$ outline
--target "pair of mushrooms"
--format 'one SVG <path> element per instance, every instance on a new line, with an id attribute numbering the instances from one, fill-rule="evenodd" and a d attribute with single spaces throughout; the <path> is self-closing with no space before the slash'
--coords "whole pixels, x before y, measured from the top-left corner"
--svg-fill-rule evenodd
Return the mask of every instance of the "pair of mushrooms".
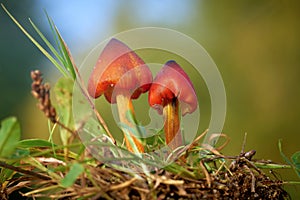
<path id="1" fill-rule="evenodd" d="M 116 103 L 118 108 L 120 122 L 124 125 L 122 129 L 126 146 L 129 151 L 143 153 L 144 147 L 139 139 L 130 131 L 134 124 L 126 117 L 128 112 L 134 113 L 133 105 L 131 100 L 136 99 L 143 93 L 149 91 L 148 101 L 151 107 L 157 110 L 159 114 L 163 114 L 164 118 L 164 128 L 166 144 L 173 150 L 183 144 L 180 129 L 179 110 L 181 107 L 181 114 L 184 115 L 195 111 L 198 104 L 194 88 L 188 76 L 180 66 L 174 61 L 169 61 L 163 66 L 161 70 L 153 80 L 151 72 L 148 67 L 140 57 L 126 45 L 117 39 L 111 39 L 105 47 L 100 55 L 96 64 L 89 78 L 88 85 L 88 92 L 91 97 L 96 98 L 104 94 L 106 100 L 110 103 Z M 136 148 L 133 148 L 132 142 L 134 142 Z"/>

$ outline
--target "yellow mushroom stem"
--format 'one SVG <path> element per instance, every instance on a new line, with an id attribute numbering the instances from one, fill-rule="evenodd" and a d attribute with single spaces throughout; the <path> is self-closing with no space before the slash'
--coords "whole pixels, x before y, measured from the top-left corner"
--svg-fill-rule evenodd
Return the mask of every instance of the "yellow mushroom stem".
<path id="1" fill-rule="evenodd" d="M 179 103 L 177 98 L 174 98 L 174 99 L 165 105 L 163 109 L 164 123 L 164 129 L 166 141 L 166 144 L 173 150 L 180 146 L 182 146 L 182 138 L 180 129 L 179 112 Z"/>
<path id="2" fill-rule="evenodd" d="M 142 153 L 144 152 L 144 148 L 140 140 L 134 136 L 134 135 L 130 129 L 135 129 L 135 127 L 136 125 L 131 122 L 128 118 L 128 116 L 127 114 L 129 110 L 133 115 L 134 113 L 134 111 L 131 99 L 130 100 L 130 95 L 129 95 L 120 94 L 116 96 L 116 102 L 117 104 L 120 121 L 122 123 L 122 127 L 121 128 L 124 134 L 124 138 L 127 149 L 132 152 L 135 152 L 133 147 L 130 142 L 130 138 L 133 141 L 138 151 L 138 152 Z"/>

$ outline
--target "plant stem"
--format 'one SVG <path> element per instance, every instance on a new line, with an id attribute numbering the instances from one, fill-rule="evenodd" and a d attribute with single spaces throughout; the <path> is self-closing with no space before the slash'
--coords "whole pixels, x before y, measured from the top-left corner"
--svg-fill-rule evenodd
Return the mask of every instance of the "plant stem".
<path id="1" fill-rule="evenodd" d="M 166 141 L 166 144 L 173 150 L 180 146 L 182 146 L 182 138 L 180 129 L 179 112 L 179 103 L 177 98 L 175 98 L 166 105 L 165 105 L 163 109 L 163 114 L 165 122 L 164 125 L 164 129 Z"/>
<path id="2" fill-rule="evenodd" d="M 118 110 L 120 121 L 122 123 L 122 127 L 121 127 L 124 134 L 124 137 L 126 145 L 128 150 L 132 152 L 135 152 L 131 142 L 129 141 L 132 140 L 138 151 L 139 152 L 143 153 L 144 152 L 144 148 L 141 142 L 138 138 L 136 138 L 132 132 L 132 130 L 134 130 L 136 125 L 131 122 L 128 118 L 127 115 L 128 111 L 130 111 L 132 115 L 134 112 L 132 102 L 129 95 L 120 94 L 116 96 L 116 99 Z M 128 133 L 129 135 L 130 138 L 128 138 Z"/>

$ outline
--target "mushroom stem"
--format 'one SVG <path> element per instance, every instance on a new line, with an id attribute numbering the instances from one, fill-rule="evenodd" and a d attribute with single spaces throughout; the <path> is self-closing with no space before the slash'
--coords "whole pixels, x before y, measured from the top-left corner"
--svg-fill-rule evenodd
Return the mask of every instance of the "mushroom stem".
<path id="1" fill-rule="evenodd" d="M 180 130 L 179 111 L 179 102 L 177 98 L 174 98 L 174 99 L 165 105 L 163 109 L 163 115 L 165 120 L 164 127 L 165 136 L 166 140 L 166 144 L 173 150 L 180 146 L 182 146 L 182 139 Z"/>
<path id="2" fill-rule="evenodd" d="M 121 128 L 124 134 L 124 138 L 126 145 L 127 149 L 132 152 L 135 152 L 133 147 L 131 144 L 130 140 L 132 140 L 138 151 L 139 152 L 143 153 L 144 152 L 144 148 L 140 140 L 134 136 L 134 135 L 130 129 L 134 129 L 135 128 L 135 124 L 131 124 L 133 123 L 128 119 L 128 111 L 130 111 L 133 115 L 134 113 L 132 102 L 129 95 L 126 95 L 120 94 L 116 96 L 116 102 L 117 104 L 120 121 L 121 122 L 123 126 Z M 129 136 L 130 138 L 127 137 Z"/>

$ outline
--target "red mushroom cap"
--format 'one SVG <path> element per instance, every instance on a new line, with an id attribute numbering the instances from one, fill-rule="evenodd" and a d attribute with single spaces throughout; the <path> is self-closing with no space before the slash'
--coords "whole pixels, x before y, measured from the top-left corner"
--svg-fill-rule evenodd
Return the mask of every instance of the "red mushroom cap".
<path id="1" fill-rule="evenodd" d="M 171 60 L 167 62 L 157 75 L 154 80 L 149 91 L 148 99 L 150 106 L 154 108 L 162 115 L 162 108 L 168 103 L 174 100 L 174 98 L 177 98 L 181 105 L 181 111 L 182 115 L 193 112 L 196 110 L 198 103 L 196 94 L 193 86 L 191 81 L 188 76 L 180 66 L 176 62 Z"/>
<path id="2" fill-rule="evenodd" d="M 148 91 L 151 85 L 152 79 L 152 73 L 142 59 L 133 51 L 126 45 L 120 41 L 116 39 L 111 39 L 105 47 L 100 55 L 96 64 L 90 76 L 88 83 L 88 92 L 94 99 L 104 94 L 107 100 L 111 103 L 115 103 L 116 101 L 115 96 L 111 96 L 115 93 L 124 91 L 130 94 L 132 99 L 135 99 L 139 97 L 141 93 L 144 93 Z M 114 91 L 116 84 L 118 90 Z"/>

